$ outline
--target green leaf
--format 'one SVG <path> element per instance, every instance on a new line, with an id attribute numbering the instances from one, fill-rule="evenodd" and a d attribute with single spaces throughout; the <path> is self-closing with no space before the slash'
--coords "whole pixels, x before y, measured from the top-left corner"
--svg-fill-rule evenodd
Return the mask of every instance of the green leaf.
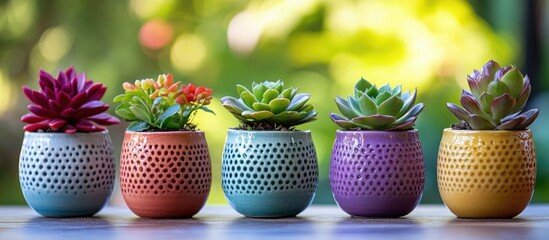
<path id="1" fill-rule="evenodd" d="M 501 79 L 501 81 L 505 83 L 510 91 L 510 95 L 514 98 L 518 98 L 522 90 L 524 81 L 523 80 L 523 76 L 520 72 L 516 67 L 514 67 L 504 75 Z"/>
<path id="2" fill-rule="evenodd" d="M 306 103 L 310 98 L 310 94 L 302 93 L 298 94 L 291 100 L 291 101 L 288 107 L 287 106 L 287 110 L 292 111 L 298 111 L 302 106 L 306 104 Z"/>
<path id="3" fill-rule="evenodd" d="M 419 103 L 414 106 L 405 114 L 401 117 L 396 120 L 393 124 L 397 125 L 408 121 L 408 119 L 418 116 L 424 108 L 425 105 L 423 103 Z M 457 118 L 457 115 L 456 116 Z"/>
<path id="4" fill-rule="evenodd" d="M 124 108 L 120 109 L 116 109 L 115 112 L 117 115 L 124 119 L 128 121 L 133 121 L 137 120 L 136 116 L 127 108 Z"/>
<path id="5" fill-rule="evenodd" d="M 411 96 L 409 92 L 410 91 L 407 91 L 401 95 L 401 99 L 405 100 L 404 101 L 404 103 L 401 109 L 397 115 L 396 117 L 399 118 L 406 114 L 414 104 L 416 100 L 417 90 L 416 88 L 412 94 Z"/>
<path id="6" fill-rule="evenodd" d="M 386 92 L 388 91 L 382 92 L 380 90 L 380 94 L 376 97 L 376 105 L 378 106 L 380 105 L 392 96 L 391 92 Z"/>
<path id="7" fill-rule="evenodd" d="M 275 98 L 269 102 L 269 106 L 271 110 L 274 114 L 277 114 L 282 112 L 286 110 L 290 104 L 290 100 L 285 98 Z"/>
<path id="8" fill-rule="evenodd" d="M 286 89 L 280 94 L 283 98 L 292 99 L 292 89 L 288 88 L 289 89 Z"/>
<path id="9" fill-rule="evenodd" d="M 365 115 L 364 116 L 376 114 L 378 110 L 378 108 L 375 103 L 368 95 L 364 94 L 358 100 L 360 109 L 362 113 L 361 115 Z"/>
<path id="10" fill-rule="evenodd" d="M 348 99 L 349 104 L 354 113 L 358 116 L 362 116 L 362 112 L 360 108 L 360 104 L 359 104 L 358 100 L 353 97 L 349 96 Z"/>
<path id="11" fill-rule="evenodd" d="M 377 110 L 379 114 L 393 116 L 397 116 L 399 112 L 403 106 L 404 103 L 402 99 L 401 99 L 396 95 L 394 95 L 388 99 L 381 104 L 379 106 Z"/>
<path id="12" fill-rule="evenodd" d="M 478 115 L 474 114 L 473 114 L 469 116 L 469 120 L 467 121 L 471 127 L 472 128 L 475 130 L 491 130 L 495 129 L 496 126 L 494 124 Z"/>
<path id="13" fill-rule="evenodd" d="M 252 92 L 245 87 L 245 86 L 238 84 L 236 85 L 237 89 L 238 95 L 241 96 L 243 92 L 250 92 L 250 93 Z"/>
<path id="14" fill-rule="evenodd" d="M 401 85 L 397 85 L 392 91 L 393 96 L 394 95 L 401 96 L 402 91 L 402 87 Z"/>
<path id="15" fill-rule="evenodd" d="M 258 99 L 262 99 L 264 93 L 268 88 L 262 84 L 256 84 L 253 88 L 253 93 L 257 100 Z"/>
<path id="16" fill-rule="evenodd" d="M 233 97 L 229 96 L 227 96 L 220 99 L 222 103 L 223 106 L 232 113 L 239 115 L 244 111 L 253 111 L 253 109 L 245 105 L 245 104 L 241 99 L 237 99 Z"/>
<path id="17" fill-rule="evenodd" d="M 507 116 L 514 107 L 517 101 L 507 94 L 502 95 L 504 96 L 495 97 L 491 103 L 490 107 L 492 115 L 492 119 L 496 121 L 496 123 L 501 119 Z"/>
<path id="18" fill-rule="evenodd" d="M 373 99 L 374 99 L 378 96 L 379 92 L 376 86 L 374 85 L 373 87 L 369 88 L 367 92 L 365 93 L 369 96 Z"/>
<path id="19" fill-rule="evenodd" d="M 261 101 L 262 103 L 266 103 L 267 104 L 272 100 L 278 97 L 280 92 L 274 89 L 269 89 L 264 92 L 263 97 Z"/>
<path id="20" fill-rule="evenodd" d="M 357 117 L 350 120 L 357 124 L 363 125 L 370 126 L 375 129 L 380 130 L 382 130 L 387 126 L 394 122 L 397 119 L 393 116 L 389 116 L 377 114 L 374 115 Z"/>
<path id="21" fill-rule="evenodd" d="M 216 115 L 216 113 L 212 110 L 205 106 L 201 106 L 203 107 L 199 108 L 208 113 L 214 114 L 212 115 Z"/>
<path id="22" fill-rule="evenodd" d="M 344 99 L 338 96 L 335 100 L 336 104 L 336 105 L 341 113 L 346 117 L 350 119 L 358 116 L 352 109 L 348 102 Z"/>
<path id="23" fill-rule="evenodd" d="M 355 90 L 359 90 L 363 92 L 366 92 L 366 90 L 372 87 L 372 84 L 365 79 L 361 77 L 355 84 L 354 87 Z"/>
<path id="24" fill-rule="evenodd" d="M 113 102 L 119 102 L 123 100 L 125 97 L 126 99 L 126 94 L 121 94 L 117 96 L 113 99 Z"/>
<path id="25" fill-rule="evenodd" d="M 392 90 L 389 84 L 387 84 L 383 85 L 383 86 L 379 88 L 379 92 L 382 93 L 387 92 L 392 93 Z"/>
<path id="26" fill-rule="evenodd" d="M 505 83 L 499 80 L 495 80 L 491 82 L 490 83 L 488 86 L 488 92 L 492 93 L 495 97 L 501 96 L 506 93 L 510 94 L 510 90 Z"/>
<path id="27" fill-rule="evenodd" d="M 161 126 L 161 129 L 163 124 L 168 117 L 172 117 L 174 115 L 178 113 L 181 108 L 181 105 L 177 104 L 174 104 L 166 109 L 158 118 L 157 120 L 157 124 Z"/>
<path id="28" fill-rule="evenodd" d="M 253 105 L 253 103 L 257 102 L 257 100 L 255 96 L 250 92 L 248 91 L 244 91 L 246 92 L 242 92 L 241 97 L 244 102 L 248 107 L 252 107 Z"/>
<path id="29" fill-rule="evenodd" d="M 150 127 L 148 123 L 140 121 L 135 121 L 137 122 L 133 122 L 128 126 L 127 130 L 137 132 L 141 132 L 146 130 Z"/>
<path id="30" fill-rule="evenodd" d="M 269 105 L 269 104 L 259 102 L 255 102 L 253 105 L 253 109 L 256 111 L 260 111 L 264 110 L 271 111 L 271 109 Z"/>
<path id="31" fill-rule="evenodd" d="M 242 116 L 249 119 L 254 119 L 252 120 L 258 121 L 270 118 L 271 117 L 275 115 L 270 111 L 259 111 L 255 112 L 245 111 L 243 113 L 242 111 Z"/>
<path id="32" fill-rule="evenodd" d="M 152 118 L 143 108 L 138 105 L 133 105 L 135 106 L 130 106 L 129 109 L 136 117 L 137 118 L 141 120 L 150 124 L 153 122 Z"/>
<path id="33" fill-rule="evenodd" d="M 483 92 L 480 96 L 480 103 L 481 109 L 485 112 L 490 113 L 491 111 L 490 106 L 492 102 L 495 97 L 495 95 L 489 92 Z"/>

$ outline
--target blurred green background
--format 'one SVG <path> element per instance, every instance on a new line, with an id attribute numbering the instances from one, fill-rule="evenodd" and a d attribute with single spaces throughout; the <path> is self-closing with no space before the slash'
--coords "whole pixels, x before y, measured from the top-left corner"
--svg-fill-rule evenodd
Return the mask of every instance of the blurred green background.
<path id="1" fill-rule="evenodd" d="M 318 120 L 300 127 L 311 130 L 317 150 L 321 180 L 315 203 L 334 203 L 329 189 L 328 170 L 331 148 L 337 128 L 329 119 L 328 114 L 337 110 L 333 100 L 337 96 L 351 94 L 353 83 L 361 76 L 377 84 L 403 84 L 404 89 L 418 88 L 419 100 L 427 105 L 417 123 L 424 150 L 426 170 L 426 184 L 422 203 L 440 203 L 436 182 L 436 157 L 443 128 L 456 121 L 445 107 L 445 102 L 457 102 L 462 88 L 466 86 L 466 75 L 492 58 L 504 66 L 514 63 L 531 78 L 534 88 L 529 107 L 539 107 L 542 113 L 532 126 L 538 154 L 538 177 L 533 202 L 549 202 L 549 133 L 543 125 L 549 123 L 549 67 L 549 0 L 533 0 L 438 1 L 430 0 L 387 1 L 317 0 L 288 1 L 208 0 L 182 1 L 176 0 L 80 1 L 20 0 L 0 0 L 0 204 L 24 204 L 17 176 L 18 158 L 23 136 L 22 123 L 18 120 L 26 111 L 27 101 L 19 90 L 24 83 L 36 89 L 39 68 L 55 73 L 72 65 L 79 71 L 87 72 L 89 78 L 106 84 L 109 88 L 103 100 L 112 105 L 112 98 L 122 92 L 121 83 L 172 72 L 177 80 L 207 86 L 214 89 L 215 98 L 211 107 L 218 115 L 201 114 L 195 119 L 200 129 L 206 132 L 213 164 L 213 182 L 209 203 L 225 203 L 220 181 L 220 166 L 222 149 L 227 129 L 238 124 L 221 106 L 218 99 L 226 95 L 235 95 L 235 83 L 250 85 L 252 81 L 284 79 L 287 84 L 313 94 L 311 101 L 319 113 Z M 118 157 L 125 125 L 109 128 Z"/>

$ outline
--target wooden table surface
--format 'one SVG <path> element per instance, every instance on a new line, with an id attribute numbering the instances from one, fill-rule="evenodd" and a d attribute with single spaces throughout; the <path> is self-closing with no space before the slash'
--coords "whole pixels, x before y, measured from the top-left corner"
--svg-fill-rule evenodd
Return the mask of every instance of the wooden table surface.
<path id="1" fill-rule="evenodd" d="M 434 239 L 441 240 L 464 239 L 511 239 L 515 240 L 532 239 L 542 239 L 549 240 L 549 205 L 531 205 L 515 219 L 503 220 L 479 220 L 457 219 L 442 205 L 421 205 L 406 217 L 397 219 L 374 219 L 350 217 L 335 206 L 312 206 L 296 218 L 274 219 L 253 219 L 241 217 L 228 206 L 206 206 L 195 218 L 175 220 L 167 219 L 144 219 L 136 217 L 127 208 L 107 207 L 93 218 L 44 218 L 39 216 L 28 207 L 0 206 L 0 240 L 8 240 L 31 239 L 35 240 L 58 239 L 74 240 L 85 239 L 120 239 L 129 240 L 152 239 L 231 239 L 240 240 L 253 239 L 257 240 L 276 239 L 307 239 L 311 240 L 334 239 L 384 239 Z"/>

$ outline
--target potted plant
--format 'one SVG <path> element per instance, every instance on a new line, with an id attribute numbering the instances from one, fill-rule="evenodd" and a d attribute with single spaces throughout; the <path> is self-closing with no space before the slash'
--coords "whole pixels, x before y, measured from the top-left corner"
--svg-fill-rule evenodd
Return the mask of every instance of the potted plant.
<path id="1" fill-rule="evenodd" d="M 21 121 L 28 124 L 24 126 L 25 134 L 19 161 L 19 180 L 24 197 L 29 206 L 41 215 L 49 217 L 71 217 L 92 216 L 100 210 L 108 200 L 111 194 L 115 178 L 115 168 L 112 144 L 107 130 L 95 124 L 108 125 L 118 124 L 119 120 L 104 112 L 110 107 L 100 101 L 106 90 L 102 84 L 94 84 L 92 80 L 87 80 L 85 73 L 76 73 L 75 69 L 71 67 L 64 71 L 60 71 L 56 79 L 45 71 L 40 70 L 38 83 L 40 87 L 39 91 L 33 90 L 26 86 L 22 88 L 25 96 L 32 104 L 28 106 L 30 112 L 21 117 Z"/>
<path id="2" fill-rule="evenodd" d="M 155 83 L 154 79 L 136 80 L 135 84 L 123 83 L 125 93 L 115 97 L 114 102 L 121 102 L 116 109 L 116 113 L 125 120 L 132 122 L 126 130 L 121 151 L 120 172 L 120 181 L 123 197 L 129 208 L 138 216 L 150 218 L 188 218 L 196 214 L 204 205 L 208 197 L 211 183 L 211 163 L 207 143 L 203 132 L 197 130 L 195 125 L 190 122 L 198 110 L 214 113 L 206 107 L 212 99 L 212 90 L 201 86 L 197 87 L 191 84 L 180 86 L 180 82 L 174 83 L 172 74 L 160 75 Z"/>
<path id="3" fill-rule="evenodd" d="M 451 212 L 462 218 L 511 218 L 522 212 L 530 201 L 534 189 L 536 170 L 536 155 L 531 131 L 527 128 L 538 116 L 538 108 L 521 113 L 529 97 L 531 89 L 529 77 L 525 76 L 513 65 L 502 67 L 491 59 L 480 71 L 475 70 L 468 77 L 469 91 L 463 90 L 460 100 L 461 107 L 451 103 L 446 104 L 450 110 L 461 122 L 444 130 L 438 154 L 437 171 L 438 186 L 442 199 Z"/>
<path id="4" fill-rule="evenodd" d="M 332 151 L 330 166 L 330 182 L 333 195 L 339 206 L 350 215 L 366 217 L 398 217 L 406 215 L 412 211 L 418 204 L 422 195 L 424 186 L 424 163 L 423 154 L 417 131 L 413 127 L 418 115 L 425 106 L 421 103 L 415 104 L 417 92 L 403 91 L 400 85 L 392 89 L 388 84 L 379 88 L 362 78 L 356 82 L 354 89 L 354 96 L 349 96 L 348 101 L 340 97 L 335 98 L 336 104 L 342 115 L 331 113 L 330 118 L 344 130 L 338 130 Z"/>
<path id="5" fill-rule="evenodd" d="M 259 83 L 253 83 L 251 91 L 242 85 L 236 85 L 240 99 L 228 96 L 221 99 L 223 106 L 233 114 L 242 124 L 237 128 L 228 130 L 228 134 L 224 147 L 222 162 L 222 186 L 226 197 L 232 207 L 241 214 L 248 217 L 262 217 L 271 218 L 295 216 L 308 207 L 314 198 L 318 183 L 318 170 L 316 154 L 310 131 L 300 131 L 293 128 L 296 126 L 314 120 L 317 113 L 313 110 L 313 106 L 306 103 L 310 98 L 310 94 L 298 93 L 296 88 L 284 88 L 284 82 L 280 80 L 275 82 L 267 81 Z"/>

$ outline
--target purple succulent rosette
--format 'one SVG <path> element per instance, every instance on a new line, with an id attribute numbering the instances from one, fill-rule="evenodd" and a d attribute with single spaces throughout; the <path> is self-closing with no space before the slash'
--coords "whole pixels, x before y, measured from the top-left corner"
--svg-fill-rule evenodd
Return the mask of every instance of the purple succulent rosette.
<path id="1" fill-rule="evenodd" d="M 521 130 L 525 129 L 535 120 L 539 113 L 539 109 L 532 109 L 525 112 L 521 113 L 529 97 L 531 90 L 530 80 L 527 76 L 523 76 L 521 72 L 513 65 L 502 67 L 495 61 L 491 60 L 484 65 L 481 71 L 475 70 L 468 77 L 468 84 L 471 92 L 463 90 L 460 100 L 462 107 L 452 103 L 447 104 L 448 109 L 460 120 L 467 122 L 472 129 L 477 130 Z"/>
<path id="2" fill-rule="evenodd" d="M 40 70 L 39 79 L 40 92 L 33 90 L 26 86 L 22 88 L 24 94 L 33 104 L 28 105 L 29 112 L 21 117 L 21 121 L 27 123 L 23 130 L 30 132 L 44 131 L 45 132 L 63 132 L 71 134 L 77 132 L 94 132 L 106 130 L 99 125 L 111 125 L 121 123 L 118 119 L 105 112 L 110 106 L 100 101 L 106 91 L 106 87 L 99 83 L 95 84 L 92 80 L 86 80 L 86 73 L 77 73 L 72 66 L 65 71 L 60 71 L 56 79 L 45 71 Z"/>

